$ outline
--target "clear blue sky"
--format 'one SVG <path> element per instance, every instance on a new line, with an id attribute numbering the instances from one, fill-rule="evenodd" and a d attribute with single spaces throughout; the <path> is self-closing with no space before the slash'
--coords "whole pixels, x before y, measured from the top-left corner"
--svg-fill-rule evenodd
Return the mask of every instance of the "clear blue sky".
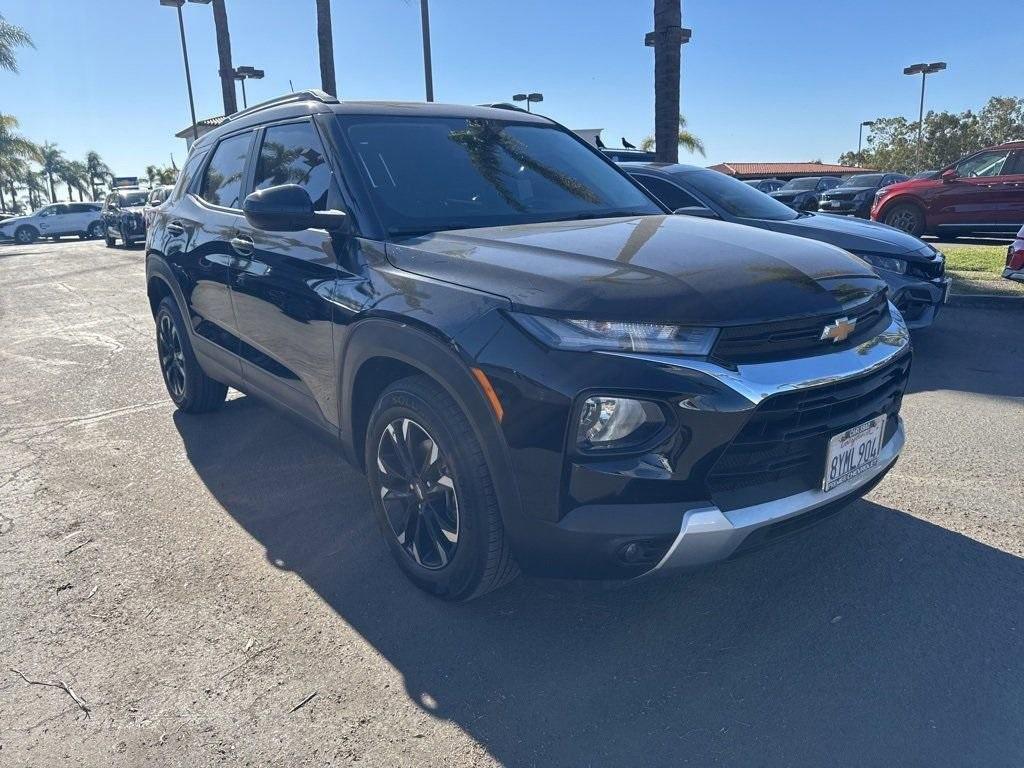
<path id="1" fill-rule="evenodd" d="M 682 103 L 692 129 L 706 142 L 709 162 L 832 159 L 856 145 L 858 122 L 882 115 L 916 116 L 919 80 L 901 75 L 902 66 L 919 61 L 947 60 L 950 69 L 929 79 L 928 107 L 955 110 L 980 107 L 990 95 L 1024 95 L 1024 1 L 1020 0 L 861 0 L 857 3 L 815 0 L 683 0 L 684 24 L 695 31 L 683 54 Z M 0 112 L 14 113 L 31 139 L 57 141 L 71 157 L 96 149 L 118 174 L 140 174 L 148 163 L 182 162 L 185 143 L 172 135 L 190 122 L 175 13 L 154 0 L 4 0 L 1 13 L 33 34 L 38 49 L 20 54 L 21 75 L 0 74 Z M 653 54 L 642 42 L 652 23 L 652 0 L 431 0 L 436 99 L 467 104 L 509 99 L 514 92 L 537 89 L 546 95 L 542 111 L 572 128 L 602 127 L 609 145 L 624 135 L 636 144 L 653 130 Z M 423 99 L 418 0 L 333 0 L 337 76 L 343 99 Z M 266 69 L 266 80 L 249 82 L 251 102 L 286 92 L 290 77 L 297 88 L 319 86 L 314 0 L 227 0 L 235 63 Z M 211 8 L 191 3 L 184 8 L 198 113 L 202 117 L 222 113 Z"/>

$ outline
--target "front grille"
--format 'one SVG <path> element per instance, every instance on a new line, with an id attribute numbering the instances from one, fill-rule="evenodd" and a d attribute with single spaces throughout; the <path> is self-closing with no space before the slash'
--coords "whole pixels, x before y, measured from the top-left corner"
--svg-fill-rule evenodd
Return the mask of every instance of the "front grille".
<path id="1" fill-rule="evenodd" d="M 833 200 L 852 201 L 857 193 L 830 193 L 827 195 L 823 195 L 821 200 Z"/>
<path id="2" fill-rule="evenodd" d="M 715 463 L 707 479 L 708 488 L 716 504 L 724 510 L 760 503 L 821 487 L 828 442 L 832 436 L 882 414 L 888 415 L 885 438 L 886 443 L 897 428 L 897 416 L 909 375 L 910 359 L 909 354 L 877 371 L 837 383 L 771 396 L 757 406 L 748 422 Z"/>
<path id="3" fill-rule="evenodd" d="M 711 355 L 719 361 L 731 365 L 790 359 L 829 353 L 854 346 L 875 337 L 887 328 L 891 321 L 886 294 L 880 293 L 873 299 L 845 312 L 840 310 L 829 315 L 744 326 L 722 328 Z M 840 317 L 856 320 L 854 332 L 843 342 L 821 341 L 823 329 Z"/>

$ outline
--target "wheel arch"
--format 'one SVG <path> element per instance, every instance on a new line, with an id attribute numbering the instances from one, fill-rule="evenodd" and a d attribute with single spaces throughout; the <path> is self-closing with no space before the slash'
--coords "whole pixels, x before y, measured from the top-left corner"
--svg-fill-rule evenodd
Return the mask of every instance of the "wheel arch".
<path id="1" fill-rule="evenodd" d="M 425 375 L 444 388 L 466 414 L 487 459 L 498 496 L 502 517 L 522 512 L 518 487 L 510 470 L 510 458 L 497 417 L 473 373 L 470 362 L 460 355 L 454 342 L 440 339 L 435 334 L 408 324 L 380 318 L 372 318 L 360 322 L 351 331 L 343 352 L 339 388 L 340 425 L 339 436 L 347 458 L 356 466 L 364 470 L 365 435 L 372 409 L 382 391 L 392 383 L 408 376 Z"/>
<path id="2" fill-rule="evenodd" d="M 921 213 L 923 222 L 925 227 L 925 231 L 928 231 L 929 221 L 928 208 L 921 199 L 909 193 L 904 193 L 895 196 L 885 201 L 879 211 L 878 220 L 883 221 L 885 217 L 894 206 L 901 205 L 911 205 L 917 208 Z"/>

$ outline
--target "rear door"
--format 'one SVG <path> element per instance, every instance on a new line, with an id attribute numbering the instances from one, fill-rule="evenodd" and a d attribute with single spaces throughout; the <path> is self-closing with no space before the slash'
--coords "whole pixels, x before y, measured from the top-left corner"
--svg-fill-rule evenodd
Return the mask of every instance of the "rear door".
<path id="1" fill-rule="evenodd" d="M 1006 173 L 1002 180 L 998 203 L 999 207 L 998 213 L 999 219 L 997 223 L 1002 224 L 1008 224 L 1015 228 L 1024 223 L 1024 150 L 1015 150 L 1009 160 Z"/>
<path id="2" fill-rule="evenodd" d="M 277 400 L 317 423 L 336 421 L 336 376 L 333 340 L 332 305 L 320 295 L 340 276 L 333 235 L 320 228 L 293 232 L 269 232 L 253 227 L 241 216 L 237 219 L 236 258 L 233 264 L 231 288 L 241 343 L 243 373 L 247 383 L 271 394 Z M 341 207 L 339 190 L 317 128 L 311 117 L 264 126 L 258 137 L 252 188 L 258 190 L 283 184 L 297 184 L 307 190 L 317 211 Z"/>
<path id="3" fill-rule="evenodd" d="M 222 138 L 207 156 L 198 158 L 202 169 L 192 181 L 186 181 L 181 197 L 167 210 L 161 212 L 160 236 L 154 236 L 154 247 L 160 248 L 182 277 L 183 289 L 187 294 L 191 324 L 203 352 L 238 375 L 241 371 L 237 330 L 229 287 L 230 266 L 236 255 L 231 242 L 236 234 L 249 166 L 249 159 L 254 133 L 249 130 Z"/>

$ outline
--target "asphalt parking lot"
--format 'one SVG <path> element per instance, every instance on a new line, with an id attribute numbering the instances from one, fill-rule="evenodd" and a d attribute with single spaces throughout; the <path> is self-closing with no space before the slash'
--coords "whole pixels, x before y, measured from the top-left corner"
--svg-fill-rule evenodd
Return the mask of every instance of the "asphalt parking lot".
<path id="1" fill-rule="evenodd" d="M 447 605 L 418 593 L 392 564 L 371 517 L 364 481 L 325 444 L 250 398 L 237 397 L 211 417 L 175 415 L 159 377 L 145 292 L 142 250 L 107 249 L 99 242 L 0 246 L 0 764 L 13 766 L 106 765 L 552 765 L 1020 766 L 1024 761 L 1024 345 L 1020 310 L 948 307 L 934 328 L 918 335 L 911 391 L 904 404 L 910 439 L 900 463 L 867 500 L 795 538 L 726 565 L 624 588 L 528 579 L 469 605 Z M 65 683 L 84 704 L 61 688 L 28 684 L 13 668 L 30 680 Z"/>

